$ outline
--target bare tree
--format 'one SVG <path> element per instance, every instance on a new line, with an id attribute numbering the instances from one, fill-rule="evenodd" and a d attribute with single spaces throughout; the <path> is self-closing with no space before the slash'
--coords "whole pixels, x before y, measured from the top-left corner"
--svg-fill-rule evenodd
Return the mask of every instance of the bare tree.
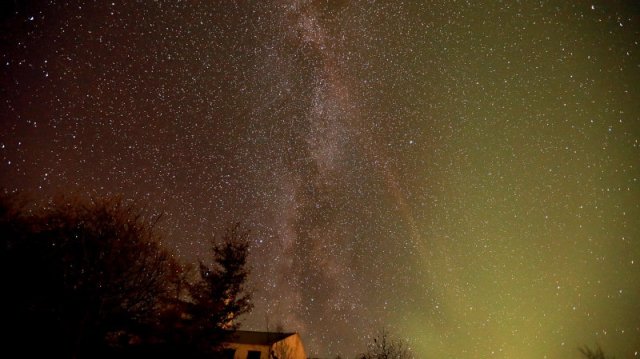
<path id="1" fill-rule="evenodd" d="M 579 351 L 583 354 L 585 358 L 590 359 L 615 359 L 615 357 L 607 357 L 603 352 L 600 346 L 598 345 L 595 350 L 591 350 L 587 345 L 583 348 L 579 348 Z"/>
<path id="2" fill-rule="evenodd" d="M 296 357 L 296 349 L 284 341 L 280 341 L 274 344 L 269 356 L 270 359 L 291 359 Z"/>
<path id="3" fill-rule="evenodd" d="M 367 352 L 358 356 L 358 359 L 413 359 L 413 356 L 406 343 L 401 340 L 392 338 L 386 330 L 382 330 L 374 339 Z"/>
<path id="4" fill-rule="evenodd" d="M 172 258 L 160 247 L 154 227 L 156 220 L 145 218 L 136 206 L 116 198 L 102 198 L 86 200 L 64 198 L 50 202 L 46 208 L 9 210 L 13 206 L 8 198 L 3 198 L 1 223 L 3 280 L 12 294 L 10 306 L 6 307 L 5 326 L 15 326 L 14 330 L 15 343 L 28 342 L 41 337 L 52 338 L 51 353 L 66 352 L 66 356 L 77 357 L 107 345 L 109 340 L 113 340 L 153 321 L 160 296 L 166 291 L 165 278 Z"/>

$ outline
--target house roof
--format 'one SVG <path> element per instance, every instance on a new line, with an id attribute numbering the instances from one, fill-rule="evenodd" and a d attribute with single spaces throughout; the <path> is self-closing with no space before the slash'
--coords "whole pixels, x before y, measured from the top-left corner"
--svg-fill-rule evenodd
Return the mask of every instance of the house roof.
<path id="1" fill-rule="evenodd" d="M 247 331 L 239 330 L 231 333 L 227 340 L 230 343 L 242 344 L 265 345 L 269 346 L 274 344 L 296 333 L 287 333 L 269 332 Z"/>

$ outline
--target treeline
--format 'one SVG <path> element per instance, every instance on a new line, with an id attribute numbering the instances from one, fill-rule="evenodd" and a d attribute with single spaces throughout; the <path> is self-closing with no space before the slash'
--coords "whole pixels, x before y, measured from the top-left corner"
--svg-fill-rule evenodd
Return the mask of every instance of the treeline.
<path id="1" fill-rule="evenodd" d="M 180 357 L 185 358 L 214 357 L 227 330 L 235 329 L 237 317 L 251 310 L 250 297 L 244 286 L 247 276 L 248 233 L 235 224 L 218 237 L 213 239 L 209 258 L 195 267 L 182 266 L 160 243 L 160 235 L 155 227 L 156 220 L 144 216 L 138 207 L 120 199 L 108 198 L 86 200 L 66 199 L 48 203 L 44 208 L 35 208 L 32 202 L 20 200 L 18 196 L 3 195 L 0 199 L 0 258 L 4 303 L 2 307 L 3 351 L 22 357 L 44 356 L 66 358 Z"/>

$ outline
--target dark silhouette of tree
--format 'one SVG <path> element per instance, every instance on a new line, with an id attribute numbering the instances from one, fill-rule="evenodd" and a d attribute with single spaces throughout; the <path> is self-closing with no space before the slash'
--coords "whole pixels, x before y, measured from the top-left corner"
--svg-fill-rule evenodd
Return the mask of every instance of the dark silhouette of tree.
<path id="1" fill-rule="evenodd" d="M 69 357 L 90 356 L 109 345 L 128 340 L 154 321 L 159 299 L 166 290 L 165 279 L 171 258 L 160 246 L 154 229 L 155 221 L 146 219 L 136 207 L 119 199 L 95 199 L 88 201 L 64 198 L 40 210 L 20 208 L 5 196 L 0 207 L 0 231 L 2 239 L 2 275 L 9 297 L 9 305 L 4 307 L 6 316 L 5 329 L 12 331 L 12 343 L 24 350 L 40 349 L 32 343 L 46 341 L 50 346 L 46 351 Z"/>
<path id="2" fill-rule="evenodd" d="M 236 224 L 226 230 L 220 238 L 214 238 L 211 249 L 211 259 L 209 264 L 201 260 L 198 269 L 199 279 L 188 287 L 190 296 L 189 315 L 193 320 L 195 332 L 204 335 L 204 345 L 210 347 L 223 341 L 230 330 L 235 330 L 239 327 L 238 317 L 252 310 L 251 296 L 244 286 L 249 272 L 247 265 L 249 242 L 249 232 L 241 228 L 240 224 Z"/>
<path id="3" fill-rule="evenodd" d="M 24 357 L 49 356 L 67 358 L 181 357 L 186 358 L 211 357 L 229 329 L 237 329 L 239 316 L 251 310 L 250 295 L 244 286 L 247 278 L 248 234 L 237 225 L 230 227 L 217 241 L 214 237 L 210 261 L 199 263 L 197 270 L 179 263 L 159 244 L 160 237 L 155 228 L 158 217 L 145 217 L 136 204 L 116 198 L 101 198 L 88 200 L 61 198 L 40 207 L 20 196 L 0 192 L 0 275 L 5 300 L 1 311 L 4 349 Z"/>
<path id="4" fill-rule="evenodd" d="M 603 352 L 599 344 L 595 350 L 591 350 L 588 346 L 584 346 L 584 348 L 579 348 L 579 351 L 583 354 L 585 358 L 590 359 L 615 359 L 615 357 L 607 357 Z"/>
<path id="5" fill-rule="evenodd" d="M 398 339 L 392 338 L 386 330 L 382 330 L 373 340 L 367 352 L 358 356 L 357 359 L 412 359 L 413 357 L 412 353 L 404 342 Z"/>

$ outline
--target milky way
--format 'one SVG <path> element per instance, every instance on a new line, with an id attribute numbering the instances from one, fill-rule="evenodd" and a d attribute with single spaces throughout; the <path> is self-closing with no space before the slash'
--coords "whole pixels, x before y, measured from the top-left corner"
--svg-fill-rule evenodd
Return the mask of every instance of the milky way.
<path id="1" fill-rule="evenodd" d="M 30 1 L 3 5 L 0 33 L 0 185 L 9 191 L 24 190 L 43 198 L 61 193 L 85 195 L 121 195 L 145 203 L 148 211 L 163 214 L 164 244 L 186 263 L 205 258 L 210 236 L 230 223 L 241 220 L 252 232 L 251 263 L 255 310 L 244 318 L 243 328 L 261 330 L 280 328 L 300 332 L 310 356 L 350 358 L 365 349 L 370 337 L 383 328 L 408 341 L 417 358 L 579 358 L 578 346 L 600 344 L 606 352 L 623 358 L 640 356 L 640 170 L 640 105 L 639 8 L 630 2 L 536 2 L 288 1 L 91 2 L 81 1 Z"/>

